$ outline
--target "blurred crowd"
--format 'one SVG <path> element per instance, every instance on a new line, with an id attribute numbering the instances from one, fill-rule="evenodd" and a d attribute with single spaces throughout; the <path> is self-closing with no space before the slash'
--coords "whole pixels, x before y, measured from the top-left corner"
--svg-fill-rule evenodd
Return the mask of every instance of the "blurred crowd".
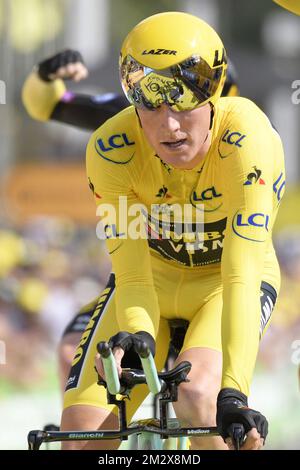
<path id="1" fill-rule="evenodd" d="M 5 355 L 1 362 L 1 381 L 6 380 L 18 387 L 28 389 L 33 388 L 42 380 L 45 372 L 43 365 L 47 359 L 54 360 L 57 344 L 67 324 L 81 307 L 96 297 L 105 285 L 110 269 L 110 263 L 102 242 L 96 238 L 95 231 L 90 227 L 77 226 L 71 220 L 42 217 L 33 219 L 20 229 L 0 225 L 0 341 L 5 347 Z"/>

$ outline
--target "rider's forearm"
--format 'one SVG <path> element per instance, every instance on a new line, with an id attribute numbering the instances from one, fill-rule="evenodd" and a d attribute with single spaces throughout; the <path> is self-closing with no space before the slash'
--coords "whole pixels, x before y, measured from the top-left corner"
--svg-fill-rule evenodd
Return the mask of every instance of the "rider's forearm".
<path id="1" fill-rule="evenodd" d="M 66 91 L 66 88 L 63 81 L 59 79 L 49 82 L 42 81 L 36 72 L 32 72 L 28 77 L 25 82 L 22 89 L 22 99 L 25 109 L 32 118 L 41 121 L 45 121 L 49 120 L 56 106 L 64 95 Z"/>
<path id="2" fill-rule="evenodd" d="M 230 228 L 235 218 L 234 213 L 228 216 L 228 231 L 224 241 L 221 266 L 223 289 L 223 304 L 221 330 L 222 334 L 223 369 L 222 388 L 231 388 L 236 389 L 248 396 L 260 340 L 260 322 L 261 316 L 260 289 L 263 278 L 264 263 L 266 247 L 269 241 L 270 234 L 259 227 L 254 227 L 255 231 L 245 225 L 243 237 L 238 235 Z M 264 209 L 266 213 L 271 213 L 271 197 L 267 188 L 264 195 L 262 191 L 259 196 L 264 203 Z M 249 209 L 240 208 L 241 219 L 245 221 Z M 250 207 L 250 213 L 263 212 L 261 204 L 257 204 L 257 209 Z M 262 235 L 260 241 L 252 241 L 248 238 Z M 264 235 L 268 240 L 263 240 Z"/>
<path id="3" fill-rule="evenodd" d="M 51 115 L 50 119 L 54 120 L 88 130 L 94 130 L 101 126 L 105 121 L 113 116 L 129 105 L 129 104 L 125 97 L 115 94 L 110 93 L 102 96 L 96 96 L 72 93 L 67 90 L 55 107 Z"/>
<path id="4" fill-rule="evenodd" d="M 221 388 L 233 388 L 239 390 L 249 397 L 249 391 L 256 360 L 257 353 L 259 345 L 260 321 L 260 290 L 258 282 L 252 282 L 246 278 L 233 280 L 230 286 L 230 281 L 224 283 L 223 298 L 224 305 L 222 315 L 222 339 L 223 361 L 223 372 Z"/>

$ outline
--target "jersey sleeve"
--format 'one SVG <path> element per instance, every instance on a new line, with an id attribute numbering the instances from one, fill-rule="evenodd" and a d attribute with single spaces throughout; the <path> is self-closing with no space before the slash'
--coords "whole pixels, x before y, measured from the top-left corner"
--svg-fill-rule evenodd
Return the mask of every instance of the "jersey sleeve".
<path id="1" fill-rule="evenodd" d="M 45 82 L 41 80 L 36 72 L 32 72 L 25 81 L 22 90 L 22 102 L 27 112 L 34 120 L 45 121 L 49 120 L 54 109 L 66 92 L 66 88 L 63 81 L 58 79 L 51 82 Z"/>
<path id="2" fill-rule="evenodd" d="M 137 219 L 140 214 L 140 203 L 133 189 L 134 185 L 132 180 L 134 173 L 132 169 L 133 161 L 136 156 L 136 145 L 132 136 L 132 130 L 113 131 L 114 120 L 99 129 L 91 138 L 87 147 L 87 175 L 98 207 L 97 212 L 102 222 L 101 230 L 105 232 L 107 245 L 116 279 L 116 291 L 115 298 L 117 319 L 120 331 L 126 331 L 133 333 L 144 330 L 155 338 L 158 331 L 160 313 L 157 296 L 154 286 L 148 245 L 141 219 Z M 118 148 L 110 149 L 108 141 L 112 141 L 112 135 Z M 132 233 L 132 229 L 137 227 L 134 233 L 140 231 L 142 236 L 138 238 Z"/>
<path id="3" fill-rule="evenodd" d="M 229 122 L 227 136 L 231 133 L 231 140 L 223 138 L 223 151 L 227 144 L 227 151 L 232 141 L 230 153 L 222 152 L 220 169 L 229 199 L 229 208 L 222 257 L 221 267 L 223 287 L 222 336 L 223 366 L 222 388 L 229 387 L 237 389 L 248 395 L 256 359 L 260 336 L 260 287 L 262 279 L 266 246 L 271 243 L 272 229 L 276 214 L 278 203 L 273 187 L 276 174 L 284 173 L 282 144 L 279 137 L 267 118 L 253 103 L 245 99 L 240 99 L 242 104 L 241 109 Z"/>
<path id="4" fill-rule="evenodd" d="M 30 116 L 37 120 L 43 121 L 52 120 L 84 129 L 94 131 L 106 121 L 122 110 L 129 106 L 129 104 L 125 96 L 113 93 L 109 93 L 101 95 L 91 95 L 69 92 L 66 88 L 63 81 L 59 79 L 50 82 L 46 82 L 40 79 L 37 73 L 33 72 L 26 80 L 23 86 L 22 93 L 22 100 L 25 108 Z"/>

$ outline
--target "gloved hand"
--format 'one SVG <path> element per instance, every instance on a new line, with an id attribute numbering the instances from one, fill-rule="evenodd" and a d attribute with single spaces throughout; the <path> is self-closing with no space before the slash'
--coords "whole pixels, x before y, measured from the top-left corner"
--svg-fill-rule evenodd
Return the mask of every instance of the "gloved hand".
<path id="1" fill-rule="evenodd" d="M 268 423 L 265 417 L 259 412 L 252 409 L 248 408 L 248 403 L 247 396 L 238 390 L 230 388 L 224 388 L 219 393 L 217 399 L 217 425 L 218 431 L 226 443 L 229 436 L 228 430 L 231 424 L 235 423 L 239 423 L 243 425 L 247 436 L 242 448 L 247 449 L 257 449 L 263 446 L 268 432 Z"/>
<path id="2" fill-rule="evenodd" d="M 153 356 L 155 355 L 155 342 L 153 338 L 149 333 L 142 331 L 133 334 L 126 332 L 120 332 L 110 338 L 108 342 L 109 347 L 112 349 L 114 355 L 119 376 L 121 376 L 123 367 L 124 368 L 142 369 L 141 361 L 134 348 L 141 342 L 145 342 L 148 346 Z M 97 352 L 95 359 L 95 364 L 98 374 L 105 380 L 105 375 L 102 360 L 100 354 Z"/>
<path id="3" fill-rule="evenodd" d="M 127 362 L 132 362 L 128 366 L 126 363 L 126 367 L 136 367 L 136 363 L 140 366 L 140 362 L 135 351 L 135 347 L 142 342 L 146 343 L 150 350 L 153 356 L 155 355 L 155 342 L 153 338 L 149 333 L 142 331 L 133 334 L 126 332 L 120 332 L 115 335 L 111 337 L 108 343 L 111 349 L 118 347 L 122 348 L 125 352 L 124 359 Z M 134 360 L 135 364 L 131 364 Z"/>
<path id="4" fill-rule="evenodd" d="M 80 81 L 88 76 L 88 71 L 84 64 L 83 58 L 80 52 L 71 49 L 67 49 L 39 63 L 37 68 L 37 72 L 40 78 L 44 81 L 52 81 L 58 78 L 65 79 L 72 79 L 76 81 Z"/>

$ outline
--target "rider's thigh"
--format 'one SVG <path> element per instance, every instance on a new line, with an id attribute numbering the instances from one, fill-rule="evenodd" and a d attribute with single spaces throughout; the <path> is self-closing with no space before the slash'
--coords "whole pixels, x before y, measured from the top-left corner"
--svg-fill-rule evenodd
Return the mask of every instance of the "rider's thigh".
<path id="1" fill-rule="evenodd" d="M 92 316 L 98 302 L 98 296 L 88 304 L 82 307 L 79 312 L 75 315 L 67 325 L 62 335 L 62 337 L 58 346 L 58 360 L 60 381 L 62 393 L 64 392 L 66 384 L 70 371 L 75 352 L 82 335 Z"/>
<path id="2" fill-rule="evenodd" d="M 177 362 L 186 360 L 192 362 L 192 368 L 188 377 L 190 382 L 180 384 L 178 392 L 178 401 L 173 405 L 177 416 L 183 425 L 195 427 L 200 426 L 216 426 L 216 405 L 217 395 L 220 387 L 222 368 L 222 355 L 220 351 L 215 350 L 208 348 L 195 347 L 184 351 L 184 352 L 178 356 Z M 190 450 L 202 449 L 211 450 L 227 450 L 228 448 L 221 437 L 217 436 L 211 437 L 190 438 Z"/>
<path id="3" fill-rule="evenodd" d="M 174 408 L 178 409 L 178 413 L 185 422 L 195 426 L 214 426 L 216 414 L 216 400 L 220 387 L 222 371 L 222 354 L 218 351 L 207 348 L 198 347 L 187 350 L 180 354 L 176 362 L 185 361 L 191 362 L 192 368 L 188 376 L 189 382 L 180 384 L 178 392 L 178 406 L 176 403 Z"/>
<path id="4" fill-rule="evenodd" d="M 105 409 L 95 407 L 86 405 L 76 405 L 65 409 L 62 416 L 61 427 L 61 431 L 67 431 L 74 430 L 87 431 L 96 430 L 101 428 L 108 429 L 118 429 L 118 420 L 117 416 Z M 117 449 L 120 444 L 119 440 L 105 440 L 101 441 L 66 441 L 62 443 L 62 450 L 101 450 Z"/>
<path id="5" fill-rule="evenodd" d="M 183 346 L 177 361 L 186 360 L 192 362 L 192 368 L 188 377 L 191 382 L 182 383 L 179 388 L 179 400 L 185 403 L 190 403 L 190 406 L 185 408 L 180 407 L 179 412 L 186 414 L 187 421 L 196 425 L 211 426 L 215 425 L 216 398 L 221 385 L 222 367 L 221 323 L 222 305 L 222 293 L 218 292 L 210 298 L 194 316 L 191 321 L 186 334 Z"/>

